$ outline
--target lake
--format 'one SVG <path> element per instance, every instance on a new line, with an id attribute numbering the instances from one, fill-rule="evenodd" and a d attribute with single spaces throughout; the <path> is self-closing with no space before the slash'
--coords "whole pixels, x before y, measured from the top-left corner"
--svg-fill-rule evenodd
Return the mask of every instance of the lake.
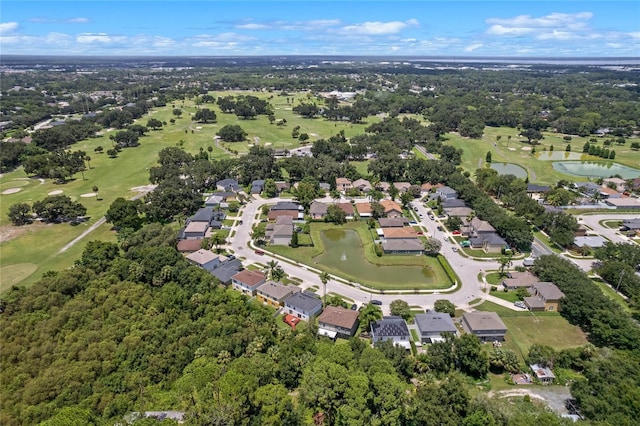
<path id="1" fill-rule="evenodd" d="M 505 175 L 510 174 L 515 176 L 519 178 L 525 179 L 528 175 L 526 170 L 522 167 L 518 165 L 510 163 L 491 163 L 491 168 L 497 171 L 499 175 Z"/>
<path id="2" fill-rule="evenodd" d="M 342 271 L 346 274 L 356 277 L 364 283 L 382 283 L 386 284 L 403 283 L 399 288 L 409 288 L 414 282 L 416 288 L 434 283 L 434 273 L 429 267 L 415 266 L 407 266 L 375 265 L 367 261 L 364 256 L 362 243 L 359 234 L 355 231 L 346 229 L 329 229 L 321 232 L 321 238 L 326 252 L 312 259 L 319 264 L 329 266 Z"/>
<path id="3" fill-rule="evenodd" d="M 630 179 L 640 177 L 640 169 L 635 169 L 618 163 L 610 162 L 578 161 L 558 161 L 553 163 L 553 168 L 557 171 L 567 174 L 584 177 L 601 177 L 605 178 L 614 175 L 619 175 L 624 179 Z"/>

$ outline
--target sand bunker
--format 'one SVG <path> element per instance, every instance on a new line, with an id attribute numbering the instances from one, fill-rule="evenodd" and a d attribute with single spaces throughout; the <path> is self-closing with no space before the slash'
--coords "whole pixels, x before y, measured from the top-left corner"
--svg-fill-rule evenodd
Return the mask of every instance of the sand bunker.
<path id="1" fill-rule="evenodd" d="M 16 193 L 21 191 L 23 189 L 21 188 L 11 188 L 4 190 L 2 193 L 2 195 L 7 195 Z"/>
<path id="2" fill-rule="evenodd" d="M 522 147 L 521 150 L 526 151 L 531 151 L 532 148 L 530 147 Z"/>
<path id="3" fill-rule="evenodd" d="M 196 130 L 201 130 L 202 128 L 202 126 L 196 126 Z"/>
<path id="4" fill-rule="evenodd" d="M 511 151 L 516 151 L 516 148 L 511 147 L 509 148 L 507 149 Z"/>
<path id="5" fill-rule="evenodd" d="M 54 190 L 48 193 L 48 195 L 52 196 L 53 195 L 58 195 L 63 193 L 63 190 L 61 190 L 57 189 L 59 190 Z"/>
<path id="6" fill-rule="evenodd" d="M 95 197 L 97 194 L 95 192 L 91 192 L 89 193 L 81 194 L 80 197 L 84 198 Z"/>

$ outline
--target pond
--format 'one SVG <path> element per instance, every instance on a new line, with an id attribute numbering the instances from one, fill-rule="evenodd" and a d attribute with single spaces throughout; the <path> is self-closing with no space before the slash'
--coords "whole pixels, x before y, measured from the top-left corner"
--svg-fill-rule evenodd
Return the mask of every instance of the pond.
<path id="1" fill-rule="evenodd" d="M 325 249 L 324 253 L 314 258 L 314 262 L 337 269 L 348 275 L 356 277 L 364 283 L 403 284 L 399 287 L 422 287 L 426 284 L 433 284 L 435 280 L 435 273 L 428 266 L 393 266 L 389 265 L 379 266 L 368 262 L 364 256 L 362 243 L 359 235 L 355 230 L 331 229 L 321 232 L 321 238 Z"/>
<path id="2" fill-rule="evenodd" d="M 640 177 L 640 169 L 636 169 L 617 163 L 612 162 L 570 161 L 553 162 L 553 167 L 556 171 L 577 176 L 590 177 L 609 177 L 615 175 L 619 175 L 624 179 L 628 179 Z"/>
<path id="3" fill-rule="evenodd" d="M 523 179 L 527 177 L 527 172 L 525 169 L 518 165 L 510 163 L 491 163 L 491 168 L 497 171 L 499 175 L 505 175 L 510 174 Z"/>
<path id="4" fill-rule="evenodd" d="M 550 161 L 573 160 L 584 160 L 583 156 L 587 158 L 588 154 L 585 154 L 576 152 L 556 151 L 545 151 L 537 153 L 537 159 L 543 161 Z"/>

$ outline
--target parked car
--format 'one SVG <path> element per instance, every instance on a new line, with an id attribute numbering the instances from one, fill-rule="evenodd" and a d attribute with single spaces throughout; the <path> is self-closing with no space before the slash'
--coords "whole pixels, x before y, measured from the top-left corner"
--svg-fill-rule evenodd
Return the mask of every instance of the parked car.
<path id="1" fill-rule="evenodd" d="M 356 305 L 355 303 L 351 305 L 350 309 L 352 310 L 356 310 L 357 308 L 357 303 Z"/>
<path id="2" fill-rule="evenodd" d="M 255 250 L 255 254 L 262 255 L 264 255 L 264 251 L 260 250 Z"/>
<path id="3" fill-rule="evenodd" d="M 514 301 L 514 305 L 517 307 L 524 309 L 526 309 L 526 306 L 524 302 L 520 301 L 516 301 L 515 303 Z"/>
<path id="4" fill-rule="evenodd" d="M 452 246 L 452 250 L 455 252 L 459 251 L 457 250 L 459 249 L 455 246 Z"/>
<path id="5" fill-rule="evenodd" d="M 462 233 L 458 230 L 456 230 L 451 233 L 454 235 L 459 235 Z"/>
<path id="6" fill-rule="evenodd" d="M 428 215 L 428 216 L 430 220 L 434 220 L 434 216 L 431 214 Z"/>
<path id="7" fill-rule="evenodd" d="M 381 306 L 382 304 L 382 302 L 378 300 L 374 300 L 376 299 L 372 300 L 371 299 L 371 304 L 378 305 L 376 306 Z"/>

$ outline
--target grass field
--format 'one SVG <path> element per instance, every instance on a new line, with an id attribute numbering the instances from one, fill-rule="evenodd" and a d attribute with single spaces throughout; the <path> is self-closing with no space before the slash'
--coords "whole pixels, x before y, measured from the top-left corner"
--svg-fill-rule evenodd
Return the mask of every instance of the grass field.
<path id="1" fill-rule="evenodd" d="M 576 326 L 570 324 L 558 313 L 542 312 L 538 313 L 515 311 L 489 302 L 485 302 L 476 308 L 482 311 L 490 311 L 498 313 L 507 327 L 506 339 L 503 346 L 513 350 L 524 359 L 532 344 L 541 344 L 550 346 L 557 350 L 584 345 L 587 341 L 585 334 Z"/>
<path id="2" fill-rule="evenodd" d="M 462 167 L 472 173 L 477 169 L 484 166 L 486 153 L 491 151 L 493 163 L 505 162 L 517 164 L 526 169 L 531 182 L 546 184 L 555 184 L 558 180 L 565 179 L 571 181 L 586 181 L 588 178 L 561 173 L 555 170 L 552 165 L 553 161 L 540 161 L 530 151 L 531 145 L 527 143 L 525 139 L 517 136 L 518 132 L 515 128 L 501 127 L 485 127 L 483 137 L 479 139 L 471 139 L 462 137 L 455 133 L 446 134 L 447 144 L 463 150 Z M 630 149 L 630 141 L 624 146 L 615 145 L 611 146 L 616 152 L 615 162 L 631 167 L 637 168 L 640 163 L 640 153 Z M 536 152 L 549 151 L 551 146 L 554 145 L 554 151 L 560 151 L 564 152 L 567 142 L 562 139 L 564 135 L 551 132 L 543 132 L 544 136 L 539 145 L 535 146 Z M 571 144 L 572 152 L 581 153 L 583 145 L 592 137 L 584 137 L 572 136 Z M 589 161 L 604 161 L 601 157 L 589 156 Z M 602 145 L 602 138 L 598 138 L 600 147 Z M 502 138 L 497 142 L 497 136 Z M 510 135 L 512 140 L 507 140 Z"/>
<path id="3" fill-rule="evenodd" d="M 445 272 L 435 258 L 424 256 L 385 255 L 379 258 L 375 255 L 373 242 L 366 224 L 362 222 L 349 222 L 341 226 L 346 229 L 357 231 L 363 244 L 363 250 L 366 260 L 373 265 L 390 266 L 427 266 L 435 273 L 433 285 L 424 285 L 420 288 L 441 289 L 448 288 L 451 284 Z M 360 282 L 359 277 L 349 275 L 337 267 L 317 264 L 313 262 L 313 258 L 323 253 L 325 249 L 320 236 L 322 231 L 335 228 L 335 224 L 314 222 L 311 225 L 311 239 L 315 245 L 295 248 L 287 246 L 269 246 L 269 250 L 275 253 L 288 258 L 296 262 L 324 270 L 329 273 L 354 282 Z M 391 283 L 367 281 L 366 285 L 385 290 L 415 288 L 414 284 L 408 282 L 406 287 L 400 282 Z"/>
<path id="4" fill-rule="evenodd" d="M 45 180 L 30 179 L 21 168 L 0 176 L 0 191 L 15 188 L 21 191 L 0 196 L 0 261 L 2 276 L 0 291 L 17 284 L 32 285 L 46 270 L 58 270 L 72 266 L 81 253 L 86 242 L 97 239 L 115 241 L 115 237 L 108 224 L 98 228 L 71 249 L 62 254 L 58 253 L 63 246 L 73 240 L 105 214 L 111 203 L 118 197 L 130 198 L 137 193 L 133 188 L 149 184 L 149 168 L 156 164 L 158 152 L 165 147 L 181 146 L 188 152 L 195 154 L 202 148 L 206 151 L 211 147 L 211 157 L 216 158 L 228 158 L 235 155 L 215 143 L 214 138 L 216 131 L 226 124 L 239 124 L 250 134 L 246 142 L 226 145 L 240 153 L 247 152 L 256 135 L 260 139 L 259 144 L 280 148 L 292 148 L 300 145 L 297 139 L 290 137 L 293 126 L 300 125 L 301 131 L 311 134 L 310 142 L 318 138 L 327 138 L 343 129 L 347 137 L 361 133 L 366 126 L 379 119 L 375 117 L 369 118 L 368 122 L 356 125 L 330 122 L 321 119 L 307 120 L 296 116 L 286 105 L 286 99 L 274 96 L 273 102 L 277 118 L 285 118 L 288 124 L 280 129 L 262 116 L 254 120 L 240 120 L 234 115 L 224 114 L 214 105 L 201 105 L 216 111 L 218 119 L 216 124 L 201 124 L 191 121 L 191 117 L 198 109 L 193 101 L 179 101 L 154 110 L 135 122 L 144 125 L 150 117 L 169 123 L 160 130 L 151 131 L 139 141 L 141 146 L 123 149 L 115 159 L 93 151 L 98 146 L 102 146 L 105 151 L 113 146 L 108 137 L 116 131 L 105 132 L 97 137 L 78 142 L 70 149 L 85 151 L 91 158 L 90 169 L 75 175 L 73 180 L 61 185 Z M 74 227 L 67 224 L 51 225 L 34 224 L 16 228 L 8 222 L 7 211 L 12 204 L 25 202 L 30 204 L 45 197 L 52 191 L 59 191 L 84 205 L 87 209 L 88 222 Z M 173 106 L 183 110 L 182 117 L 171 124 Z M 99 187 L 99 200 L 94 197 L 80 197 L 91 192 L 93 186 Z M 289 95 L 299 102 L 306 94 Z M 250 92 L 255 96 L 266 98 L 270 94 Z M 216 92 L 215 97 L 242 92 L 228 93 Z M 366 170 L 366 162 L 356 167 Z"/>

